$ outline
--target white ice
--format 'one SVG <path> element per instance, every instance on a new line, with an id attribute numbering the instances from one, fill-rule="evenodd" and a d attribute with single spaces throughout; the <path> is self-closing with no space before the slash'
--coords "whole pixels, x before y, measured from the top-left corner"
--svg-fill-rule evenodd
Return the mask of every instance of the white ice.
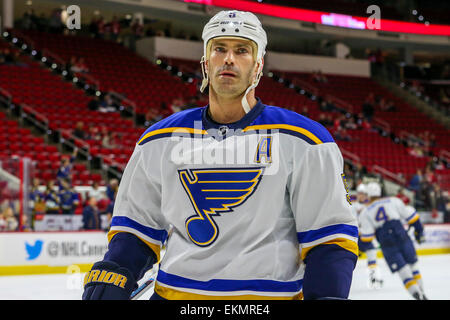
<path id="1" fill-rule="evenodd" d="M 55 275 L 0 276 L 0 300 L 77 300 L 81 299 L 82 291 L 82 283 L 84 274 L 59 274 Z M 383 288 L 377 289 L 369 289 L 367 283 L 368 276 L 367 269 L 367 261 L 364 259 L 359 260 L 355 269 L 351 288 L 349 298 L 353 300 L 413 300 L 406 290 L 397 274 L 391 274 L 383 258 L 380 258 L 378 263 L 384 282 Z M 419 256 L 419 266 L 423 279 L 426 294 L 430 300 L 450 300 L 450 254 L 444 254 L 442 255 L 431 255 Z M 149 299 L 152 291 L 150 288 L 140 299 L 144 300 Z"/>

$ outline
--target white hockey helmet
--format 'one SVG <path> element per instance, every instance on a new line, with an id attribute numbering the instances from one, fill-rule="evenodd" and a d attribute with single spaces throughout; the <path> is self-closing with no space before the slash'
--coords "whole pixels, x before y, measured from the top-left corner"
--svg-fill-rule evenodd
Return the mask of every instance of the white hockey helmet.
<path id="1" fill-rule="evenodd" d="M 381 188 L 379 184 L 375 182 L 371 182 L 367 184 L 367 195 L 370 197 L 380 197 L 381 195 Z"/>
<path id="2" fill-rule="evenodd" d="M 209 58 L 211 45 L 210 40 L 218 37 L 233 38 L 244 38 L 252 41 L 256 44 L 257 52 L 256 50 L 255 60 L 259 65 L 256 78 L 253 82 L 247 89 L 242 100 L 243 107 L 246 114 L 250 109 L 246 97 L 247 93 L 258 85 L 262 72 L 263 64 L 262 60 L 265 54 L 265 50 L 267 43 L 267 35 L 262 26 L 257 16 L 250 12 L 233 10 L 229 11 L 221 11 L 214 15 L 205 26 L 203 30 L 202 37 L 204 44 L 203 56 L 200 61 L 202 69 L 203 78 L 200 90 L 202 93 L 209 83 L 209 80 L 206 68 L 205 63 Z"/>

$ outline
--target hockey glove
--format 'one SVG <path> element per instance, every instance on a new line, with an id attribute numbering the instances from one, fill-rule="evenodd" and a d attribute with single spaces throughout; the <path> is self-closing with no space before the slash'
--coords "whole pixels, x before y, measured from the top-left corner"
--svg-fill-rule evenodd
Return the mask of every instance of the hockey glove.
<path id="1" fill-rule="evenodd" d="M 121 267 L 114 262 L 108 261 L 101 261 L 94 264 L 90 272 L 87 273 L 84 280 L 84 292 L 82 298 L 84 300 L 127 300 L 130 298 L 131 294 L 137 287 L 137 283 L 132 274 L 128 269 Z"/>
<path id="2" fill-rule="evenodd" d="M 414 228 L 414 236 L 417 242 L 420 244 L 424 242 L 425 242 L 424 232 L 423 227 L 419 219 L 417 221 L 412 224 L 411 224 Z"/>

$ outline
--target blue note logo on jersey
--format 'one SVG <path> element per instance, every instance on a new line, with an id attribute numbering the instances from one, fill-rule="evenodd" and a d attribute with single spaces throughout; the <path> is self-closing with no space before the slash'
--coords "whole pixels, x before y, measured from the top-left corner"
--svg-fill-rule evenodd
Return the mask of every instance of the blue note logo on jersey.
<path id="1" fill-rule="evenodd" d="M 231 212 L 234 208 L 243 204 L 254 192 L 262 177 L 263 168 L 222 168 L 220 169 L 204 169 L 178 170 L 180 180 L 191 202 L 195 212 L 195 215 L 188 217 L 185 222 L 185 226 L 188 234 L 192 242 L 199 246 L 209 246 L 217 239 L 219 232 L 219 227 L 214 219 L 224 213 Z"/>
<path id="2" fill-rule="evenodd" d="M 25 248 L 28 255 L 27 260 L 33 260 L 35 259 L 41 254 L 43 245 L 43 241 L 41 240 L 36 240 L 34 244 L 35 245 L 32 245 L 27 242 L 25 242 Z"/>

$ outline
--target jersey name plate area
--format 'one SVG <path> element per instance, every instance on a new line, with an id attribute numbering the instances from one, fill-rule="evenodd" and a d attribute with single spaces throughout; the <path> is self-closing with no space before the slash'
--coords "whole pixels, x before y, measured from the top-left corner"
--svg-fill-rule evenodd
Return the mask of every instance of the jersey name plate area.
<path id="1" fill-rule="evenodd" d="M 210 138 L 188 139 L 175 136 L 170 138 L 173 144 L 170 153 L 170 159 L 175 165 L 239 165 L 241 166 L 259 164 L 265 167 L 265 175 L 273 175 L 278 173 L 279 165 L 280 149 L 279 135 L 253 134 L 251 135 L 235 135 L 222 140 L 217 140 Z"/>
<path id="2" fill-rule="evenodd" d="M 225 315 L 270 315 L 270 310 L 269 305 L 265 304 L 225 304 L 222 306 L 202 306 L 188 304 L 180 307 L 179 314 L 183 316 L 186 315 L 201 315 L 210 318 L 212 317 L 214 313 Z"/>

